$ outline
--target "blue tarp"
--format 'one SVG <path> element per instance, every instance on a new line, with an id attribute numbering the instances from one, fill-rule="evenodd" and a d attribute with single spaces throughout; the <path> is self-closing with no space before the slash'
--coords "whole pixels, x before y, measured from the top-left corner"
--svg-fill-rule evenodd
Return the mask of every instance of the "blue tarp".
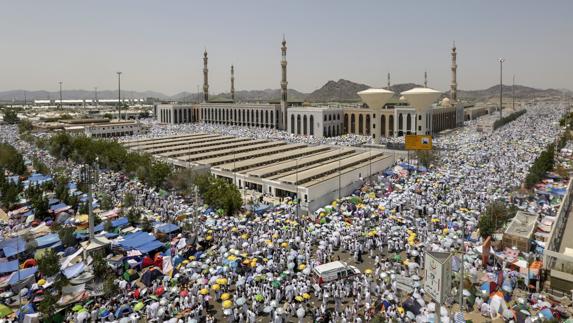
<path id="1" fill-rule="evenodd" d="M 53 234 L 48 234 L 43 236 L 36 239 L 37 247 L 38 248 L 40 249 L 49 247 L 60 242 L 59 234 L 55 233 L 51 233 Z"/>
<path id="2" fill-rule="evenodd" d="M 7 183 L 18 184 L 19 182 L 19 176 L 11 176 L 7 177 Z"/>
<path id="3" fill-rule="evenodd" d="M 19 215 L 22 217 L 27 217 L 35 214 L 30 210 L 31 211 L 26 212 L 22 214 Z"/>
<path id="4" fill-rule="evenodd" d="M 60 202 L 60 200 L 55 198 L 50 198 L 48 201 L 48 202 L 50 206 L 56 204 Z"/>
<path id="5" fill-rule="evenodd" d="M 163 243 L 160 242 L 156 240 L 154 240 L 136 248 L 134 248 L 140 251 L 140 252 L 144 254 L 160 248 L 164 246 Z"/>
<path id="6" fill-rule="evenodd" d="M 146 232 L 137 232 L 135 233 L 129 234 L 125 236 L 123 241 L 119 242 L 119 244 L 122 248 L 127 249 L 134 249 L 147 243 L 156 240 L 155 237 Z"/>
<path id="7" fill-rule="evenodd" d="M 69 206 L 64 203 L 60 203 L 62 202 L 55 204 L 50 206 L 50 211 L 53 212 L 58 211 L 56 210 L 62 209 L 67 207 Z"/>
<path id="8" fill-rule="evenodd" d="M 33 174 L 29 177 L 28 178 L 26 182 L 33 185 L 40 185 L 46 182 L 52 181 L 52 177 L 51 176 L 43 175 L 38 173 L 34 173 L 36 174 Z"/>
<path id="9" fill-rule="evenodd" d="M 63 272 L 65 276 L 69 279 L 75 277 L 80 274 L 84 271 L 85 265 L 83 262 L 79 262 L 79 263 L 73 265 L 65 269 L 64 270 Z"/>
<path id="10" fill-rule="evenodd" d="M 9 283 L 11 285 L 13 285 L 33 275 L 37 272 L 38 268 L 39 267 L 32 267 L 20 270 L 19 271 L 19 275 L 18 272 L 14 272 L 10 278 Z"/>
<path id="11" fill-rule="evenodd" d="M 5 257 L 10 257 L 23 252 L 25 251 L 26 244 L 24 240 L 20 238 L 16 238 L 14 239 L 8 240 L 4 240 L 0 241 L 0 248 L 3 252 Z"/>
<path id="12" fill-rule="evenodd" d="M 4 262 L 0 262 L 0 274 L 10 273 L 18 270 L 18 260 L 14 260 L 12 261 Z"/>
<path id="13" fill-rule="evenodd" d="M 128 217 L 121 217 L 111 222 L 113 228 L 121 227 L 126 226 L 129 222 L 127 218 Z M 103 231 L 104 227 L 104 223 L 99 223 L 94 229 L 95 232 L 98 232 Z"/>
<path id="14" fill-rule="evenodd" d="M 176 231 L 179 230 L 179 226 L 175 224 L 169 223 L 159 223 L 155 228 L 157 232 L 168 234 Z"/>

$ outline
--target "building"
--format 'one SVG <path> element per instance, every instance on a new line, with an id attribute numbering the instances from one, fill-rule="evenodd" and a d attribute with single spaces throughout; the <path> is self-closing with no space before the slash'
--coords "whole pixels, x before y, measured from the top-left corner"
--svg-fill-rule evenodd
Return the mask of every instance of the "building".
<path id="1" fill-rule="evenodd" d="M 278 129 L 280 126 L 280 106 L 272 104 L 256 104 L 240 103 L 228 104 L 224 103 L 220 104 L 216 103 L 202 103 L 193 106 L 193 120 L 200 122 L 219 124 L 247 126 Z"/>
<path id="2" fill-rule="evenodd" d="M 196 119 L 193 119 L 193 105 L 175 104 L 160 104 L 153 107 L 153 114 L 154 118 L 160 122 L 173 124 L 190 123 L 196 121 Z"/>
<path id="3" fill-rule="evenodd" d="M 251 196 L 265 194 L 279 198 L 290 197 L 301 199 L 301 210 L 311 212 L 339 197 L 347 195 L 359 187 L 372 175 L 383 171 L 394 163 L 396 156 L 375 148 L 337 147 L 324 145 L 310 146 L 303 144 L 291 144 L 287 142 L 226 136 L 215 134 L 189 134 L 125 142 L 124 146 L 132 151 L 148 153 L 177 167 L 208 170 L 213 174 L 233 182 L 245 193 Z"/>
<path id="4" fill-rule="evenodd" d="M 321 107 L 289 107 L 287 114 L 287 129 L 292 134 L 307 136 L 312 136 L 319 138 L 335 136 L 339 136 L 343 134 L 343 108 Z"/>

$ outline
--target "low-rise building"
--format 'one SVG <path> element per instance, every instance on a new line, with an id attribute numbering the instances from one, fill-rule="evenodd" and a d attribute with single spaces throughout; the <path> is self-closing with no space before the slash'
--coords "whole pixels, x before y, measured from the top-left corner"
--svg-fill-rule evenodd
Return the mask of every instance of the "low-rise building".
<path id="1" fill-rule="evenodd" d="M 307 135 L 319 138 L 335 136 L 339 136 L 343 134 L 343 108 L 323 107 L 292 107 L 287 110 L 287 130 L 292 134 L 307 136 Z"/>
<path id="2" fill-rule="evenodd" d="M 503 248 L 511 248 L 515 247 L 522 252 L 529 252 L 534 232 L 536 228 L 537 220 L 537 216 L 532 214 L 521 211 L 518 211 L 514 218 L 511 221 L 508 227 L 503 234 L 502 242 Z"/>

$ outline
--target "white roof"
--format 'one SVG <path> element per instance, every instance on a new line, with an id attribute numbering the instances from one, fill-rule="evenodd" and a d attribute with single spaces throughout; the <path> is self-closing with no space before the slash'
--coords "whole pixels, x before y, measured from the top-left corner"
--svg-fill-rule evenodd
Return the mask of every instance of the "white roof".
<path id="1" fill-rule="evenodd" d="M 442 93 L 439 91 L 430 88 L 426 88 L 418 87 L 401 93 L 410 104 L 417 109 L 422 109 L 430 107 L 432 103 L 436 101 L 440 97 Z"/>
<path id="2" fill-rule="evenodd" d="M 357 93 L 361 98 L 363 102 L 365 102 L 371 109 L 378 108 L 382 108 L 387 101 L 394 95 L 394 92 L 384 89 L 379 89 L 371 88 L 366 90 L 358 92 Z"/>
<path id="3" fill-rule="evenodd" d="M 332 262 L 321 265 L 315 267 L 315 270 L 320 273 L 329 271 L 340 268 L 346 268 L 347 266 L 346 264 L 340 261 L 336 261 Z"/>

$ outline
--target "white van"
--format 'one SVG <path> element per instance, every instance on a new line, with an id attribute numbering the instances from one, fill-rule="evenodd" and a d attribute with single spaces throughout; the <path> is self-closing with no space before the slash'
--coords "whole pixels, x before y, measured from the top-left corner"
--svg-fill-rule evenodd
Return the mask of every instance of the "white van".
<path id="1" fill-rule="evenodd" d="M 336 261 L 320 265 L 314 268 L 312 272 L 313 279 L 320 285 L 334 281 L 351 277 L 360 274 L 359 269 L 344 262 L 339 261 Z"/>

